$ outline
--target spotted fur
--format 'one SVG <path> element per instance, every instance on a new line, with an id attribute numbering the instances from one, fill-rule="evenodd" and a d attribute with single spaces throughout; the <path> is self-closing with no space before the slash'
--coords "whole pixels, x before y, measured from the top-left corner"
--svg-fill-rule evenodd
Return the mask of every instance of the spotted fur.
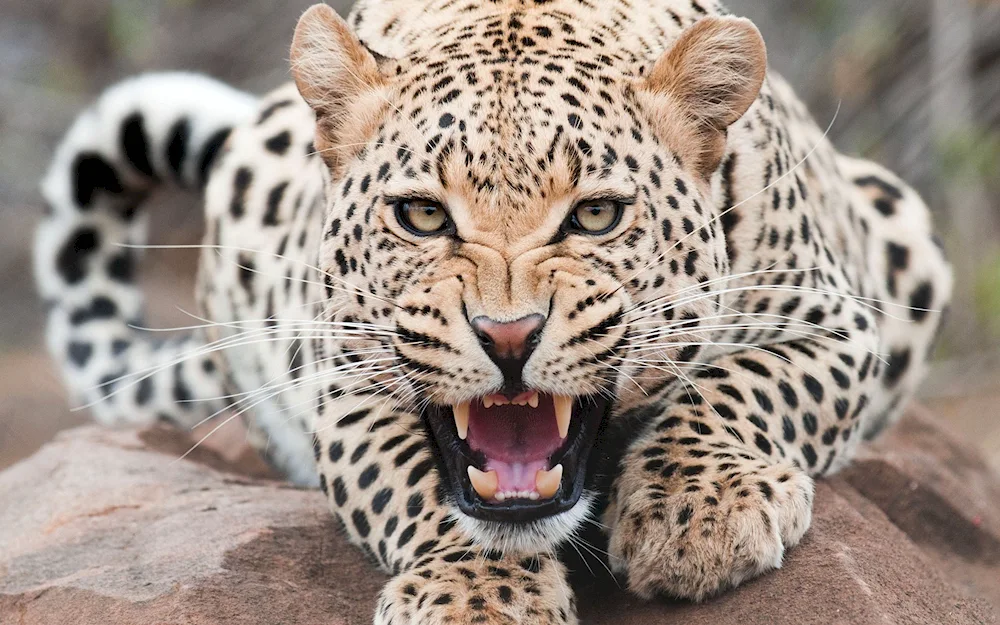
<path id="1" fill-rule="evenodd" d="M 556 551 L 591 521 L 605 529 L 609 565 L 637 595 L 702 599 L 777 567 L 810 526 L 813 480 L 847 464 L 858 444 L 893 422 L 919 381 L 951 289 L 951 273 L 932 235 L 927 209 L 913 189 L 876 164 L 839 155 L 782 78 L 765 69 L 757 31 L 710 0 L 421 0 L 361 0 L 345 23 L 324 8 L 310 9 L 300 24 L 292 52 L 294 84 L 257 101 L 199 77 L 147 76 L 111 89 L 69 132 L 42 187 L 52 210 L 39 232 L 36 272 L 50 308 L 49 342 L 74 392 L 105 422 L 145 422 L 162 417 L 187 427 L 233 400 L 260 450 L 295 481 L 319 484 L 351 539 L 392 575 L 374 618 L 377 623 L 576 623 L 574 601 Z M 421 409 L 495 393 L 504 375 L 485 354 L 468 322 L 480 314 L 507 321 L 533 314 L 547 317 L 540 343 L 522 373 L 526 386 L 550 393 L 613 396 L 586 494 L 572 510 L 531 524 L 488 523 L 463 515 L 447 497 Z M 138 251 L 113 244 L 143 242 L 141 200 L 156 181 L 197 187 L 207 176 L 206 233 L 197 297 L 210 324 L 182 342 L 154 344 L 128 327 L 140 313 L 132 266 Z M 415 239 L 392 218 L 392 197 L 434 196 L 450 209 L 459 238 Z M 570 206 L 592 193 L 626 198 L 623 226 L 608 235 L 588 238 L 559 230 Z"/>

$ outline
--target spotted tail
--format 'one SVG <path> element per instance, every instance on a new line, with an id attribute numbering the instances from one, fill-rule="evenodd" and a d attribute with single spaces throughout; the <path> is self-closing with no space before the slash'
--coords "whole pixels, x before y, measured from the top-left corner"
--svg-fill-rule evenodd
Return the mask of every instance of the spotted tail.
<path id="1" fill-rule="evenodd" d="M 159 418 L 190 427 L 222 406 L 222 382 L 198 333 L 158 342 L 141 329 L 143 299 L 136 283 L 136 265 L 142 250 L 120 245 L 144 245 L 148 221 L 141 204 L 151 191 L 162 185 L 190 189 L 201 189 L 232 128 L 247 121 L 254 113 L 257 99 L 211 79 L 193 74 L 173 73 L 138 76 L 110 88 L 75 121 L 57 149 L 41 188 L 50 211 L 35 234 L 35 279 L 48 307 L 47 343 L 62 370 L 75 403 L 89 405 L 98 421 L 108 424 L 147 423 Z"/>

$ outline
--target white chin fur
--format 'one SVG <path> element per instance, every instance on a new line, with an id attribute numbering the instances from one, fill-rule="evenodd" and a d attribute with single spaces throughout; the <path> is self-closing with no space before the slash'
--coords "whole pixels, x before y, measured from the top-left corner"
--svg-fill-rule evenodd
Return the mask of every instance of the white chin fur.
<path id="1" fill-rule="evenodd" d="M 526 524 L 516 524 L 486 521 L 473 518 L 461 512 L 457 508 L 453 509 L 452 516 L 465 535 L 482 547 L 498 551 L 531 554 L 549 552 L 555 549 L 574 534 L 590 513 L 594 498 L 592 494 L 585 491 L 578 502 L 570 509 L 559 514 Z"/>

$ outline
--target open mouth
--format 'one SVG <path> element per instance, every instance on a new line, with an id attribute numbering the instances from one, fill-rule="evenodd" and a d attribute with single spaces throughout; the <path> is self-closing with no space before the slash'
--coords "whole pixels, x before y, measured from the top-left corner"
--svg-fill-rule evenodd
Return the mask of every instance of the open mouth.
<path id="1" fill-rule="evenodd" d="M 427 417 L 441 452 L 447 483 L 463 513 L 482 520 L 528 522 L 568 510 L 576 504 L 583 491 L 589 454 L 608 408 L 608 400 L 598 397 L 572 397 L 527 391 L 513 397 L 494 393 L 471 402 L 429 409 Z"/>

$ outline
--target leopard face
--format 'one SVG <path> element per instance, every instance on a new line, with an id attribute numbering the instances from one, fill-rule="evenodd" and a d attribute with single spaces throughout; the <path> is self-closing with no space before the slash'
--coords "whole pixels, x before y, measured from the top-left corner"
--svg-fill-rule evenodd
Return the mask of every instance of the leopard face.
<path id="1" fill-rule="evenodd" d="M 392 60 L 370 53 L 339 20 L 324 14 L 299 26 L 292 56 L 299 90 L 318 113 L 317 143 L 328 167 L 328 211 L 321 257 L 326 276 L 329 319 L 382 330 L 324 346 L 332 367 L 369 373 L 339 382 L 337 393 L 376 388 L 399 404 L 421 412 L 438 453 L 443 493 L 466 532 L 489 544 L 543 550 L 567 536 L 583 521 L 594 498 L 593 453 L 604 427 L 646 392 L 670 382 L 697 358 L 704 338 L 697 325 L 719 313 L 713 286 L 727 270 L 724 236 L 712 210 L 707 175 L 719 162 L 725 129 L 753 103 L 763 79 L 763 50 L 755 29 L 739 19 L 692 29 L 655 64 L 618 54 L 602 35 L 543 10 L 515 15 L 452 21 L 435 30 L 434 44 Z M 702 56 L 711 55 L 725 71 L 707 71 Z"/>

